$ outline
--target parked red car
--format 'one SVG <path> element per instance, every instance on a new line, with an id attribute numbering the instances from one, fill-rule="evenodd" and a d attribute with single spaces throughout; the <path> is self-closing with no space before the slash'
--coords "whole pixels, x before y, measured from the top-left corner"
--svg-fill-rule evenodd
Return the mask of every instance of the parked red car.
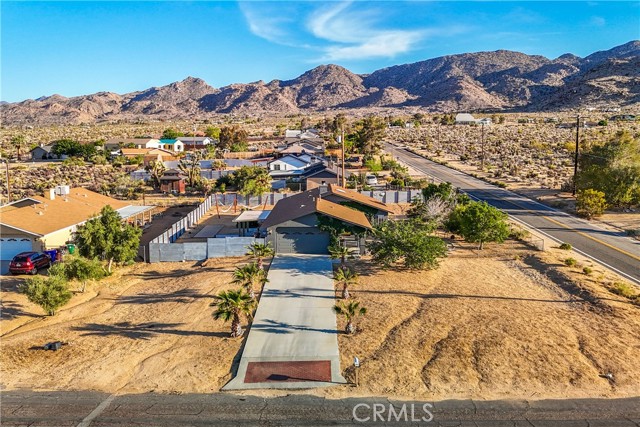
<path id="1" fill-rule="evenodd" d="M 47 254 L 39 252 L 22 252 L 14 257 L 10 264 L 9 269 L 10 273 L 15 274 L 30 274 L 34 275 L 37 274 L 38 269 L 51 267 L 51 259 Z"/>

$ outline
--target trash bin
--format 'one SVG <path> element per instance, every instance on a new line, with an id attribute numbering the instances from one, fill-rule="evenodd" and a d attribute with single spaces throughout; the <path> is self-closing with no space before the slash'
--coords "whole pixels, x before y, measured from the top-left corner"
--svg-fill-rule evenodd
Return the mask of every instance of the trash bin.
<path id="1" fill-rule="evenodd" d="M 58 261 L 57 260 L 58 249 L 54 249 L 52 250 L 48 250 L 44 252 L 50 257 L 50 258 L 52 262 Z"/>
<path id="2" fill-rule="evenodd" d="M 76 248 L 74 244 L 69 244 L 67 245 L 68 253 L 70 254 L 74 254 Z"/>

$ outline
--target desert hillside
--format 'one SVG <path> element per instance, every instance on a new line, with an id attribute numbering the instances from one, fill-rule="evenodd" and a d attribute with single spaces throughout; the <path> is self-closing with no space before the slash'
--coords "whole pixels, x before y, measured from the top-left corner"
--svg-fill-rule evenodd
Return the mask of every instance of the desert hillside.
<path id="1" fill-rule="evenodd" d="M 292 80 L 274 80 L 270 82 L 237 83 L 216 89 L 201 79 L 189 77 L 182 81 L 122 95 L 106 92 L 69 98 L 59 95 L 46 96 L 33 100 L 2 104 L 3 125 L 72 124 L 144 119 L 173 120 L 188 118 L 205 118 L 220 114 L 271 115 L 342 109 L 420 108 L 427 111 L 454 112 L 486 109 L 508 111 L 560 111 L 578 108 L 637 108 L 640 101 L 640 77 L 638 63 L 640 55 L 640 40 L 631 42 L 581 58 L 568 53 L 555 59 L 504 50 L 453 55 L 385 68 L 366 75 L 359 75 L 337 65 L 321 65 Z"/>

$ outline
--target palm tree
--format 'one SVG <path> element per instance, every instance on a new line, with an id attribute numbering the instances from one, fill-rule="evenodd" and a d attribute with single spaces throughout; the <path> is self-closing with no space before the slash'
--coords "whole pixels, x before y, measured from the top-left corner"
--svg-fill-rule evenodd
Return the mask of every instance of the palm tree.
<path id="1" fill-rule="evenodd" d="M 18 135 L 11 138 L 11 145 L 16 149 L 17 155 L 17 160 L 20 161 L 21 157 L 21 151 L 26 145 L 26 140 L 24 136 L 22 135 Z"/>
<path id="2" fill-rule="evenodd" d="M 331 259 L 340 259 L 340 268 L 345 270 L 346 266 L 346 258 L 351 256 L 350 250 L 346 246 L 342 246 L 338 244 L 339 245 L 330 246 L 329 249 Z"/>
<path id="3" fill-rule="evenodd" d="M 263 270 L 263 259 L 270 256 L 274 256 L 274 250 L 269 243 L 265 244 L 257 243 L 253 243 L 249 246 L 249 250 L 246 255 L 250 255 L 253 258 L 257 260 L 258 269 Z"/>
<path id="4" fill-rule="evenodd" d="M 254 286 L 262 285 L 268 281 L 264 270 L 259 269 L 257 264 L 255 263 L 248 264 L 241 267 L 237 267 L 233 274 L 232 284 L 240 285 L 246 289 L 251 299 L 255 300 Z"/>
<path id="5" fill-rule="evenodd" d="M 216 297 L 217 301 L 210 305 L 217 307 L 213 315 L 216 320 L 221 319 L 225 321 L 231 320 L 231 337 L 238 337 L 242 336 L 244 332 L 241 327 L 240 320 L 241 315 L 245 315 L 247 319 L 251 319 L 253 310 L 255 305 L 255 301 L 241 289 L 224 291 L 220 292 Z"/>
<path id="6" fill-rule="evenodd" d="M 356 301 L 351 301 L 347 302 L 343 302 L 336 304 L 333 308 L 334 312 L 338 315 L 342 315 L 346 318 L 347 324 L 345 330 L 346 334 L 353 334 L 356 329 L 353 323 L 354 318 L 360 315 L 365 315 L 367 311 L 365 307 L 360 307 L 360 302 Z"/>
<path id="7" fill-rule="evenodd" d="M 334 272 L 334 279 L 337 285 L 343 285 L 342 296 L 343 299 L 348 299 L 350 296 L 348 286 L 357 284 L 358 279 L 358 275 L 353 271 L 347 268 L 339 269 Z"/>

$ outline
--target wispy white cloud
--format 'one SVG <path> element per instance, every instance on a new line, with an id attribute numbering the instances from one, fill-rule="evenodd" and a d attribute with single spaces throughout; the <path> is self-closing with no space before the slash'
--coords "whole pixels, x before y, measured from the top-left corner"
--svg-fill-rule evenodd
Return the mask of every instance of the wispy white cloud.
<path id="1" fill-rule="evenodd" d="M 378 7 L 375 3 L 355 2 L 325 3 L 318 7 L 310 2 L 304 4 L 305 8 L 296 8 L 299 3 L 248 2 L 239 4 L 250 30 L 255 35 L 277 44 L 307 48 L 316 52 L 316 57 L 310 62 L 348 60 L 361 60 L 375 58 L 389 58 L 414 50 L 428 37 L 455 35 L 469 30 L 461 25 L 454 25 L 444 28 L 429 28 L 423 27 L 414 29 L 394 28 L 389 26 L 384 22 L 389 15 L 389 11 Z"/>
<path id="2" fill-rule="evenodd" d="M 593 16 L 590 21 L 592 25 L 599 27 L 602 27 L 606 25 L 606 21 L 603 17 L 597 16 Z"/>
<path id="3" fill-rule="evenodd" d="M 370 8 L 364 9 L 360 3 L 354 8 L 351 2 L 344 2 L 312 14 L 309 19 L 307 25 L 312 34 L 318 39 L 326 40 L 332 43 L 323 48 L 324 54 L 322 60 L 363 59 L 381 57 L 393 57 L 399 54 L 408 52 L 419 42 L 424 39 L 427 32 L 422 30 L 379 29 L 379 20 L 384 16 L 381 11 Z"/>

